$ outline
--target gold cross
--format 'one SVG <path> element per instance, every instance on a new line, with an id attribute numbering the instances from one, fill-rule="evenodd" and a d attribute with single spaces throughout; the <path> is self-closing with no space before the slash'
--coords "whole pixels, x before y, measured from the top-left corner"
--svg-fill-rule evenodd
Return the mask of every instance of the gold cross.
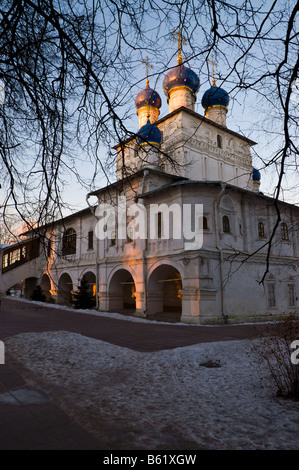
<path id="1" fill-rule="evenodd" d="M 147 77 L 146 82 L 146 86 L 149 87 L 149 78 L 148 80 L 149 72 L 149 67 L 154 68 L 152 67 L 154 66 L 150 65 L 148 57 L 146 57 L 146 61 L 144 60 L 142 60 L 142 63 L 146 65 L 146 75 Z"/>
<path id="2" fill-rule="evenodd" d="M 173 35 L 173 39 L 178 41 L 178 56 L 177 60 L 179 65 L 181 64 L 183 59 L 182 54 L 182 45 L 185 44 L 185 39 L 182 35 L 181 32 L 180 27 L 179 25 L 178 31 L 174 31 Z"/>
<path id="3" fill-rule="evenodd" d="M 214 62 L 214 57 L 212 53 L 211 57 L 211 61 L 209 58 L 208 60 L 209 64 L 210 62 L 212 66 L 212 76 L 213 86 L 215 86 L 216 82 L 214 71 L 214 66 L 218 67 L 218 64 Z"/>

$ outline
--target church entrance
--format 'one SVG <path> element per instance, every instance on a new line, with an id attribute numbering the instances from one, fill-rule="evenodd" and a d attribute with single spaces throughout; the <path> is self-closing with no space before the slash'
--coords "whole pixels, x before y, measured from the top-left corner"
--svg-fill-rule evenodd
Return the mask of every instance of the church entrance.
<path id="1" fill-rule="evenodd" d="M 182 313 L 182 296 L 181 292 L 182 288 L 182 277 L 178 270 L 172 266 L 168 265 L 161 265 L 154 270 L 151 275 L 148 282 L 147 313 L 148 317 L 155 320 L 172 321 L 179 321 Z"/>
<path id="2" fill-rule="evenodd" d="M 73 289 L 73 285 L 71 277 L 66 273 L 65 273 L 60 276 L 58 284 L 58 303 L 62 305 L 71 306 L 72 304 Z"/>
<path id="3" fill-rule="evenodd" d="M 43 275 L 40 282 L 40 286 L 44 295 L 45 295 L 48 301 L 51 296 L 50 289 L 51 291 L 51 283 L 48 275 L 47 274 L 43 274 Z"/>
<path id="4" fill-rule="evenodd" d="M 136 310 L 136 301 L 135 294 L 136 290 L 135 283 L 132 276 L 128 270 L 124 269 L 119 269 L 112 277 L 109 286 L 109 312 L 134 313 Z"/>
<path id="5" fill-rule="evenodd" d="M 26 299 L 30 299 L 36 286 L 37 286 L 38 280 L 36 277 L 30 277 L 25 279 L 24 288 L 24 296 Z"/>
<path id="6" fill-rule="evenodd" d="M 82 277 L 86 282 L 88 286 L 89 292 L 92 297 L 94 308 L 96 305 L 96 277 L 94 273 L 92 272 L 86 272 Z"/>

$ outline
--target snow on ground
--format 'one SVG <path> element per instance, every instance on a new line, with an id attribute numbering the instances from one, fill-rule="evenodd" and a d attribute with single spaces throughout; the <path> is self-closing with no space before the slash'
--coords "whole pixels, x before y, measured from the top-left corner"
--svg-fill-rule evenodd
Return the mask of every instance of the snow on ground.
<path id="1" fill-rule="evenodd" d="M 275 391 L 267 371 L 258 365 L 252 347 L 256 341 L 245 340 L 202 344 L 151 353 L 141 353 L 77 334 L 61 332 L 25 333 L 6 340 L 7 353 L 15 362 L 28 367 L 30 383 L 50 394 L 52 400 L 76 421 L 103 441 L 106 449 L 131 450 L 135 449 L 154 450 L 167 449 L 171 450 L 184 449 L 299 449 L 298 428 L 299 402 L 275 398 Z M 210 361 L 221 367 L 206 367 L 202 364 Z"/>

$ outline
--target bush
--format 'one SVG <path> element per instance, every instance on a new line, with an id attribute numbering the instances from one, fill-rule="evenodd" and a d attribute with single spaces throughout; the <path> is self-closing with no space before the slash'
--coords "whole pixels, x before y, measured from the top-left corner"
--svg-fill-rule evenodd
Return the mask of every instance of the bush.
<path id="1" fill-rule="evenodd" d="M 299 321 L 292 315 L 290 315 L 276 324 L 270 326 L 259 344 L 257 351 L 260 357 L 265 364 L 270 373 L 276 388 L 277 396 L 290 399 L 299 400 L 299 364 L 292 363 L 291 356 L 294 351 L 291 346 L 292 342 L 299 339 Z"/>
<path id="2" fill-rule="evenodd" d="M 73 298 L 73 306 L 77 309 L 90 309 L 94 308 L 94 300 L 92 292 L 88 283 L 85 279 L 84 277 L 83 277 L 77 291 L 74 293 Z"/>
<path id="3" fill-rule="evenodd" d="M 38 284 L 34 289 L 32 294 L 31 296 L 31 300 L 39 301 L 44 302 L 46 301 L 46 297 L 43 292 L 40 286 Z"/>

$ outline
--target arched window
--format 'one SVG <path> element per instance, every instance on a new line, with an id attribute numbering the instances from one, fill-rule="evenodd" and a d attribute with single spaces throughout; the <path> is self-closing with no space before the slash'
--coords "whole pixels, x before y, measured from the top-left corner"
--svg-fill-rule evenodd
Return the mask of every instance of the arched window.
<path id="1" fill-rule="evenodd" d="M 276 305 L 275 287 L 275 284 L 271 282 L 272 283 L 268 283 L 268 307 L 275 307 Z"/>
<path id="2" fill-rule="evenodd" d="M 261 239 L 262 238 L 265 236 L 264 228 L 264 226 L 263 222 L 258 222 L 258 235 Z"/>
<path id="3" fill-rule="evenodd" d="M 52 240 L 49 238 L 47 241 L 47 258 L 51 258 L 52 252 Z"/>
<path id="4" fill-rule="evenodd" d="M 291 307 L 295 307 L 295 286 L 293 282 L 288 284 L 288 306 Z"/>
<path id="5" fill-rule="evenodd" d="M 110 246 L 115 246 L 116 244 L 116 231 L 112 231 L 111 234 Z"/>
<path id="6" fill-rule="evenodd" d="M 93 245 L 93 241 L 94 235 L 93 231 L 89 231 L 88 234 L 88 250 L 93 250 L 94 246 Z"/>
<path id="7" fill-rule="evenodd" d="M 76 254 L 76 231 L 72 228 L 68 228 L 65 232 L 63 236 L 62 253 L 64 255 Z"/>
<path id="8" fill-rule="evenodd" d="M 217 135 L 217 147 L 221 149 L 223 148 L 222 143 L 222 137 L 221 135 Z"/>
<path id="9" fill-rule="evenodd" d="M 282 240 L 289 240 L 288 232 L 288 228 L 286 223 L 284 222 L 282 222 L 281 225 L 281 236 Z"/>
<path id="10" fill-rule="evenodd" d="M 223 216 L 222 222 L 223 226 L 223 232 L 226 233 L 230 233 L 230 225 L 229 218 L 227 216 Z"/>
<path id="11" fill-rule="evenodd" d="M 158 213 L 157 214 L 157 237 L 158 239 L 162 238 L 162 213 L 160 212 Z"/>

